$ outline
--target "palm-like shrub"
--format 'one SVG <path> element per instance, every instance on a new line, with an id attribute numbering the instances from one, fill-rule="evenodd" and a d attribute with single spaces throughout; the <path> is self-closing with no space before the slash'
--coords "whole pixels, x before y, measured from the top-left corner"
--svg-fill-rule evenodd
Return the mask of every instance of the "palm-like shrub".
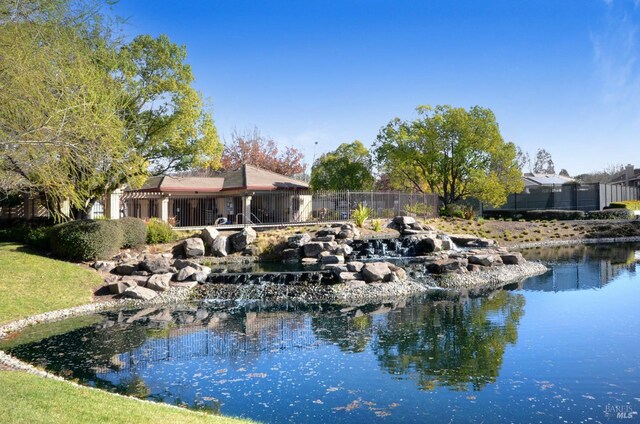
<path id="1" fill-rule="evenodd" d="M 364 223 L 369 217 L 371 214 L 371 208 L 367 207 L 362 204 L 358 204 L 358 207 L 352 212 L 352 217 L 357 227 L 362 227 Z"/>

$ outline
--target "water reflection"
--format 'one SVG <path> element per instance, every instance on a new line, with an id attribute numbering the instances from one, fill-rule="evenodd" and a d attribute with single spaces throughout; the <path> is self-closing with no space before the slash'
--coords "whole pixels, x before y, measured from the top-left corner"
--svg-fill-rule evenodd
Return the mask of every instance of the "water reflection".
<path id="1" fill-rule="evenodd" d="M 501 367 L 506 346 L 517 342 L 517 328 L 524 311 L 525 299 L 522 295 L 505 292 L 499 292 L 489 299 L 476 299 L 463 303 L 440 302 L 436 303 L 414 303 L 390 315 L 388 325 L 379 331 L 373 349 L 383 369 L 392 374 L 414 379 L 422 390 L 432 390 L 437 386 L 447 386 L 457 390 L 479 390 L 496 379 Z"/>
<path id="2" fill-rule="evenodd" d="M 638 261 L 640 245 L 636 244 L 605 244 L 601 245 L 590 245 L 562 246 L 550 249 L 546 248 L 527 249 L 522 252 L 527 259 L 545 262 L 553 265 L 549 273 L 528 279 L 521 284 L 521 288 L 529 290 L 548 291 L 560 291 L 594 289 L 599 289 L 615 279 L 622 272 L 636 272 L 636 265 Z"/>

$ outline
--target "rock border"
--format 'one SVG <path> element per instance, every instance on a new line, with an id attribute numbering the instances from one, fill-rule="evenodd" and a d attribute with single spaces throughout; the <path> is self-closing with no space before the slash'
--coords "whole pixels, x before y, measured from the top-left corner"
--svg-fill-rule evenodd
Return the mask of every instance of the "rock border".
<path id="1" fill-rule="evenodd" d="M 631 243 L 636 242 L 640 243 L 640 236 L 629 236 L 625 237 L 611 237 L 603 238 L 581 239 L 559 240 L 552 240 L 537 242 L 520 243 L 509 246 L 509 248 L 514 250 L 538 247 L 549 247 L 562 246 L 598 244 L 625 243 Z"/>

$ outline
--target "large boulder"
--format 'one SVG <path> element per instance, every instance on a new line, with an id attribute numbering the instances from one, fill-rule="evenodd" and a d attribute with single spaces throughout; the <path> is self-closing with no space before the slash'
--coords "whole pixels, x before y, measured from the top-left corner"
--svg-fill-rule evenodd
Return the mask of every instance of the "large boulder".
<path id="1" fill-rule="evenodd" d="M 414 250 L 416 256 L 421 256 L 438 251 L 442 250 L 442 240 L 435 237 L 424 237 L 418 241 L 415 245 Z"/>
<path id="2" fill-rule="evenodd" d="M 137 261 L 133 260 L 129 260 L 129 261 L 118 264 L 115 269 L 115 273 L 119 275 L 132 275 L 132 273 L 138 270 L 139 263 Z"/>
<path id="3" fill-rule="evenodd" d="M 427 269 L 430 273 L 437 274 L 442 274 L 450 272 L 455 272 L 461 270 L 462 266 L 461 261 L 455 259 L 449 258 L 437 260 L 431 263 L 427 264 Z"/>
<path id="4" fill-rule="evenodd" d="M 321 263 L 328 264 L 334 264 L 343 263 L 344 261 L 344 256 L 340 255 L 335 255 L 328 252 L 322 252 L 320 255 L 319 259 Z"/>
<path id="5" fill-rule="evenodd" d="M 500 257 L 505 265 L 519 265 L 525 263 L 526 261 L 522 254 L 519 252 L 512 252 L 514 253 L 510 253 L 500 254 Z"/>
<path id="6" fill-rule="evenodd" d="M 255 241 L 257 237 L 257 233 L 252 227 L 247 227 L 238 233 L 236 233 L 229 237 L 232 246 L 234 251 L 242 251 L 249 245 Z"/>
<path id="7" fill-rule="evenodd" d="M 188 266 L 179 271 L 176 276 L 176 281 L 184 281 L 188 279 L 197 272 L 198 272 L 195 268 Z"/>
<path id="8" fill-rule="evenodd" d="M 213 227 L 209 226 L 203 229 L 200 236 L 203 240 L 205 244 L 206 247 L 211 247 L 211 244 L 212 246 L 214 240 L 219 236 L 219 233 L 217 229 Z"/>
<path id="9" fill-rule="evenodd" d="M 287 248 L 289 249 L 284 249 L 281 256 L 283 261 L 298 261 L 300 258 L 300 248 Z"/>
<path id="10" fill-rule="evenodd" d="M 211 246 L 211 253 L 213 256 L 222 257 L 227 256 L 230 250 L 230 243 L 227 237 L 223 236 L 218 236 L 213 242 Z"/>
<path id="11" fill-rule="evenodd" d="M 408 216 L 397 216 L 393 218 L 393 223 L 400 227 L 407 228 L 416 223 L 416 221 L 414 217 Z"/>
<path id="12" fill-rule="evenodd" d="M 323 242 L 309 242 L 303 246 L 304 252 L 304 256 L 307 257 L 314 257 L 312 258 L 318 257 L 321 253 L 325 251 L 325 247 Z"/>
<path id="13" fill-rule="evenodd" d="M 316 232 L 316 236 L 318 237 L 322 237 L 330 235 L 336 236 L 340 231 L 340 227 L 326 227 Z"/>
<path id="14" fill-rule="evenodd" d="M 184 240 L 183 244 L 184 252 L 187 257 L 199 257 L 204 256 L 205 252 L 205 248 L 204 243 L 202 239 L 198 237 L 190 238 Z"/>
<path id="15" fill-rule="evenodd" d="M 150 300 L 156 297 L 158 294 L 157 292 L 151 289 L 139 286 L 133 287 L 127 289 L 122 293 L 123 297 L 128 298 L 140 300 Z"/>
<path id="16" fill-rule="evenodd" d="M 145 256 L 142 262 L 140 262 L 139 267 L 141 270 L 150 272 L 152 274 L 160 274 L 167 273 L 172 265 L 170 260 L 162 256 L 158 255 L 149 255 Z"/>
<path id="17" fill-rule="evenodd" d="M 134 281 L 130 281 L 124 280 L 126 281 L 113 281 L 108 284 L 108 288 L 110 293 L 115 295 L 116 294 L 121 294 L 128 289 L 133 288 L 138 286 L 136 282 Z"/>
<path id="18" fill-rule="evenodd" d="M 115 262 L 111 261 L 97 261 L 92 264 L 92 267 L 98 271 L 105 272 L 111 272 L 116 266 Z"/>
<path id="19" fill-rule="evenodd" d="M 360 272 L 364 278 L 366 282 L 384 281 L 388 279 L 392 273 L 391 269 L 390 269 L 388 264 L 384 262 L 375 262 L 373 263 L 368 263 L 363 266 Z"/>
<path id="20" fill-rule="evenodd" d="M 468 263 L 472 264 L 484 266 L 491 266 L 495 265 L 502 264 L 502 261 L 499 255 L 489 254 L 477 254 L 468 256 Z"/>
<path id="21" fill-rule="evenodd" d="M 157 291 L 167 291 L 170 287 L 170 282 L 172 277 L 172 273 L 167 273 L 163 274 L 155 274 L 149 277 L 146 284 L 146 288 L 148 288 Z"/>
<path id="22" fill-rule="evenodd" d="M 310 240 L 311 242 L 311 237 L 308 233 L 304 233 L 302 234 L 296 234 L 288 238 L 288 246 L 293 249 L 301 247 L 308 243 Z"/>

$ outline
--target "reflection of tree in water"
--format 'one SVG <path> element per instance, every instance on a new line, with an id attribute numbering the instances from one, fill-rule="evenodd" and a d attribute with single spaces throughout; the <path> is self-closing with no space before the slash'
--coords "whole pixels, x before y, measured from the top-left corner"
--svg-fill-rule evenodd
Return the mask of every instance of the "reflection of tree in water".
<path id="1" fill-rule="evenodd" d="M 448 386 L 456 390 L 479 390 L 489 383 L 495 382 L 501 366 L 506 345 L 515 343 L 517 339 L 517 328 L 524 313 L 525 298 L 521 295 L 498 291 L 492 298 L 471 300 L 462 304 L 449 302 L 431 303 L 414 302 L 403 309 L 389 315 L 387 327 L 379 330 L 377 340 L 372 347 L 383 369 L 394 375 L 403 375 L 418 379 L 419 386 L 425 390 L 433 390 L 437 385 Z"/>
<path id="2" fill-rule="evenodd" d="M 383 305 L 376 310 L 376 306 L 364 306 L 359 309 L 339 314 L 328 312 L 315 316 L 313 316 L 311 324 L 314 334 L 320 339 L 332 342 L 345 352 L 360 352 L 364 351 L 367 345 L 372 338 L 373 332 L 373 321 L 372 312 L 379 313 L 381 309 L 385 309 L 384 313 L 389 311 Z"/>

